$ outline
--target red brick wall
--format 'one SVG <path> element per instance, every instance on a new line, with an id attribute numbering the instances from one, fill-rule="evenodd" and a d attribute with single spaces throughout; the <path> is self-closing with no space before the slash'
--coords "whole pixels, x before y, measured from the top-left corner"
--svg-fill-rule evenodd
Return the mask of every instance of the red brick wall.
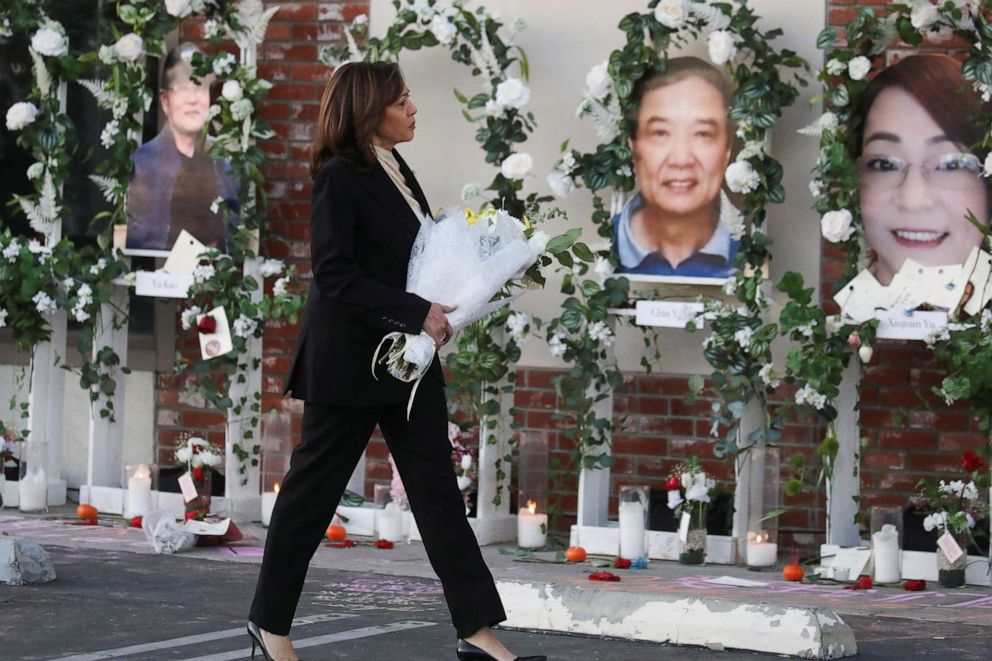
<path id="1" fill-rule="evenodd" d="M 322 86 L 330 70 L 316 60 L 317 47 L 339 38 L 342 23 L 367 10 L 367 2 L 277 2 L 283 7 L 273 20 L 258 59 L 260 76 L 276 84 L 260 111 L 279 136 L 263 145 L 271 158 L 265 167 L 270 202 L 265 253 L 295 263 L 300 273 L 308 274 L 309 199 L 310 187 L 306 168 L 308 147 Z M 934 468 L 954 470 L 960 450 L 980 444 L 964 408 L 947 409 L 929 393 L 929 387 L 940 380 L 940 371 L 921 344 L 892 342 L 879 346 L 872 364 L 865 368 L 862 392 L 863 434 L 869 438 L 869 450 L 864 459 L 862 486 L 867 503 L 905 503 L 918 479 Z M 630 374 L 626 391 L 615 398 L 614 464 L 610 491 L 625 483 L 643 483 L 658 488 L 673 465 L 692 453 L 703 458 L 705 467 L 731 485 L 732 466 L 713 457 L 708 435 L 710 402 L 702 399 L 689 406 L 684 401 L 688 378 L 677 376 Z M 575 520 L 577 474 L 573 461 L 573 449 L 551 418 L 558 404 L 552 385 L 553 369 L 520 369 L 515 401 L 522 430 L 549 430 L 552 502 L 560 508 L 559 531 Z M 161 454 L 171 454 L 171 447 L 181 430 L 205 433 L 217 444 L 223 441 L 222 415 L 202 409 L 202 404 L 184 394 L 180 377 L 164 373 L 158 377 L 158 437 Z M 264 344 L 264 410 L 276 407 L 299 414 L 301 403 L 280 397 L 295 345 L 296 327 L 272 323 L 266 330 Z M 781 528 L 804 548 L 822 540 L 823 500 L 819 495 L 806 494 L 786 502 L 795 509 L 782 517 Z M 784 428 L 783 459 L 798 451 L 809 452 L 822 438 L 822 429 L 812 421 L 792 418 Z M 385 445 L 378 439 L 369 446 L 366 496 L 372 496 L 372 482 L 388 483 L 390 474 Z M 841 256 L 833 247 L 824 244 L 821 274 L 825 301 L 829 299 L 842 273 Z M 829 0 L 826 8 L 829 23 L 840 26 L 850 19 L 854 6 L 883 6 L 884 1 Z M 778 396 L 788 405 L 793 394 L 785 388 Z M 184 338 L 185 350 L 195 350 L 192 338 Z M 920 405 L 920 395 L 933 407 L 930 411 Z M 817 466 L 810 466 L 813 480 Z M 297 432 L 300 416 L 294 416 Z"/>

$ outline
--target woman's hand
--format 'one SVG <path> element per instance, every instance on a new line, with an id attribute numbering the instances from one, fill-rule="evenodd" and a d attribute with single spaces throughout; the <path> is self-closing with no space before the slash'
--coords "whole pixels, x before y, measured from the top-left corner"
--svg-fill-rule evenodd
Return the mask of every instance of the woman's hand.
<path id="1" fill-rule="evenodd" d="M 437 303 L 432 303 L 423 325 L 423 329 L 433 340 L 436 346 L 440 347 L 450 340 L 453 333 L 452 328 L 444 314 L 455 310 L 456 306 L 447 306 Z"/>

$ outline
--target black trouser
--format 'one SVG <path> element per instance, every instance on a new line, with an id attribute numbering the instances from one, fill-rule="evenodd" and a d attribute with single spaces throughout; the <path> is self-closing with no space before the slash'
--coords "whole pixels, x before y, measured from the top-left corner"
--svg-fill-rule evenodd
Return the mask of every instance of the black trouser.
<path id="1" fill-rule="evenodd" d="M 305 404 L 301 443 L 293 452 L 289 469 L 273 510 L 250 619 L 261 628 L 279 635 L 288 635 L 304 583 L 308 565 L 327 528 L 352 473 L 378 423 L 401 476 L 431 564 L 440 579 L 455 628 L 461 638 L 506 619 L 493 579 L 466 518 L 464 504 L 451 462 L 451 447 L 447 437 L 447 414 L 442 385 L 430 375 L 426 375 L 416 394 L 409 422 L 406 418 L 406 403 L 365 407 L 339 407 L 310 403 Z"/>

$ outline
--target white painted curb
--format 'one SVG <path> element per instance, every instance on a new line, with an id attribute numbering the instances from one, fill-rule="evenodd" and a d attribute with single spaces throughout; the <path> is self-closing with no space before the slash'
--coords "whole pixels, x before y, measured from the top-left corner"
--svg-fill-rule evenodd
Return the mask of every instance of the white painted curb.
<path id="1" fill-rule="evenodd" d="M 501 627 L 553 631 L 681 645 L 704 646 L 713 649 L 738 649 L 786 655 L 810 659 L 837 659 L 858 654 L 853 630 L 831 609 L 793 607 L 716 598 L 681 597 L 667 594 L 630 592 L 573 586 L 500 580 L 497 585 L 508 618 Z"/>

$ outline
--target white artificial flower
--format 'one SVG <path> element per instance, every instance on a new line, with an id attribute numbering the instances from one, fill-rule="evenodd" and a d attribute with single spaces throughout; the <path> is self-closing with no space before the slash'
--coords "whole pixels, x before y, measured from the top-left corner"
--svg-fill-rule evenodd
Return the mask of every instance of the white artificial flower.
<path id="1" fill-rule="evenodd" d="M 176 452 L 176 459 L 183 463 L 189 463 L 193 456 L 191 448 L 185 446 L 180 448 Z"/>
<path id="2" fill-rule="evenodd" d="M 210 264 L 204 265 L 196 265 L 193 275 L 195 283 L 200 284 L 214 277 L 216 273 L 214 266 Z"/>
<path id="3" fill-rule="evenodd" d="M 245 338 L 251 337 L 257 329 L 258 325 L 255 320 L 243 314 L 240 314 L 233 324 L 233 333 L 237 336 Z"/>
<path id="4" fill-rule="evenodd" d="M 688 491 L 695 483 L 695 475 L 692 473 L 683 473 L 680 477 L 682 487 Z"/>
<path id="5" fill-rule="evenodd" d="M 724 284 L 722 288 L 723 293 L 729 296 L 735 295 L 738 287 L 737 281 L 733 278 L 729 278 Z"/>
<path id="6" fill-rule="evenodd" d="M 770 363 L 763 365 L 759 372 L 759 377 L 765 386 L 773 389 L 778 388 L 781 384 L 781 377 L 775 370 L 773 364 Z"/>
<path id="7" fill-rule="evenodd" d="M 230 109 L 232 117 L 235 121 L 241 121 L 250 116 L 254 108 L 254 107 L 250 99 L 244 98 L 231 104 Z"/>
<path id="8" fill-rule="evenodd" d="M 833 243 L 837 243 L 847 241 L 854 233 L 853 220 L 853 216 L 849 210 L 845 209 L 826 212 L 821 219 L 821 232 L 824 238 Z"/>
<path id="9" fill-rule="evenodd" d="M 565 353 L 567 349 L 567 346 L 562 336 L 556 333 L 548 340 L 549 349 L 552 356 L 557 357 L 562 357 Z"/>
<path id="10" fill-rule="evenodd" d="M 184 18 L 190 15 L 193 11 L 191 0 L 165 0 L 165 5 L 167 13 L 175 17 Z"/>
<path id="11" fill-rule="evenodd" d="M 236 80 L 228 80 L 223 84 L 221 93 L 222 97 L 231 103 L 239 101 L 243 98 L 243 90 L 241 84 Z"/>
<path id="12" fill-rule="evenodd" d="M 6 38 L 12 36 L 13 32 L 11 28 L 10 21 L 8 18 L 4 18 L 0 26 L 0 38 Z M 0 443 L 2 443 L 1 439 Z"/>
<path id="13" fill-rule="evenodd" d="M 130 33 L 121 37 L 113 46 L 114 51 L 117 57 L 124 61 L 134 62 L 141 58 L 144 53 L 144 43 L 141 37 L 134 33 Z"/>
<path id="14" fill-rule="evenodd" d="M 55 312 L 56 308 L 56 305 L 54 300 L 44 292 L 38 291 L 31 300 L 35 303 L 37 312 L 43 314 Z"/>
<path id="15" fill-rule="evenodd" d="M 201 307 L 195 305 L 182 311 L 181 316 L 181 324 L 183 330 L 190 330 L 196 323 L 196 317 L 202 313 Z"/>
<path id="16" fill-rule="evenodd" d="M 107 123 L 101 133 L 100 138 L 101 145 L 106 149 L 110 149 L 113 147 L 116 137 L 119 133 L 119 123 L 117 119 L 114 119 Z"/>
<path id="17" fill-rule="evenodd" d="M 755 190 L 760 182 L 760 177 L 751 164 L 747 161 L 736 161 L 727 167 L 725 174 L 725 180 L 728 188 L 731 192 L 743 194 L 747 194 Z"/>
<path id="18" fill-rule="evenodd" d="M 90 319 L 90 315 L 88 311 L 86 311 L 85 307 L 82 303 L 78 303 L 72 308 L 71 313 L 75 320 L 80 323 L 83 323 Z"/>
<path id="19" fill-rule="evenodd" d="M 737 52 L 737 48 L 732 35 L 723 29 L 712 32 L 708 40 L 708 55 L 715 66 L 723 66 L 734 58 Z"/>
<path id="20" fill-rule="evenodd" d="M 110 65 L 114 63 L 116 59 L 116 54 L 112 46 L 104 44 L 100 46 L 98 53 L 98 58 L 102 64 Z"/>
<path id="21" fill-rule="evenodd" d="M 465 475 L 459 475 L 456 479 L 459 491 L 463 491 L 469 488 L 472 484 L 472 480 L 469 476 Z"/>
<path id="22" fill-rule="evenodd" d="M 91 266 L 89 270 L 91 275 L 98 275 L 106 268 L 107 264 L 106 260 L 104 258 L 100 258 L 97 263 Z"/>
<path id="23" fill-rule="evenodd" d="M 992 151 L 987 156 L 984 162 L 984 176 L 988 177 L 992 177 Z M 10 125 L 9 122 L 9 112 L 8 115 L 8 129 Z"/>
<path id="24" fill-rule="evenodd" d="M 494 118 L 502 116 L 506 110 L 494 99 L 489 99 L 484 106 L 484 110 L 487 116 L 494 117 Z"/>
<path id="25" fill-rule="evenodd" d="M 575 183 L 573 178 L 569 175 L 559 170 L 554 170 L 546 176 L 547 183 L 553 194 L 558 199 L 566 199 L 575 189 Z"/>
<path id="26" fill-rule="evenodd" d="M 842 60 L 835 58 L 828 60 L 826 67 L 827 74 L 835 76 L 839 75 L 847 70 L 847 65 Z"/>
<path id="27" fill-rule="evenodd" d="M 235 65 L 235 58 L 230 52 L 223 52 L 214 59 L 212 63 L 212 70 L 215 75 L 219 77 L 225 76 L 233 70 Z"/>
<path id="28" fill-rule="evenodd" d="M 466 203 L 482 194 L 483 190 L 482 186 L 476 183 L 471 182 L 464 185 L 461 191 L 461 200 Z"/>
<path id="29" fill-rule="evenodd" d="M 928 0 L 916 0 L 911 9 L 910 18 L 912 26 L 918 30 L 922 31 L 930 27 L 937 20 L 939 12 L 938 7 L 934 5 Z"/>
<path id="30" fill-rule="evenodd" d="M 870 59 L 864 56 L 858 56 L 849 61 L 847 69 L 849 75 L 852 80 L 859 81 L 863 80 L 870 70 L 871 68 L 871 63 Z"/>
<path id="31" fill-rule="evenodd" d="M 457 34 L 457 30 L 452 22 L 442 15 L 438 14 L 433 17 L 430 25 L 430 29 L 435 38 L 439 41 L 441 45 L 448 46 L 452 44 Z"/>
<path id="32" fill-rule="evenodd" d="M 683 0 L 663 0 L 655 7 L 654 16 L 658 22 L 667 27 L 674 29 L 678 29 L 684 26 L 688 18 L 688 12 Z"/>
<path id="33" fill-rule="evenodd" d="M 369 25 L 369 18 L 367 14 L 360 14 L 354 18 L 352 22 L 352 27 L 363 27 Z"/>
<path id="34" fill-rule="evenodd" d="M 39 179 L 44 175 L 44 171 L 45 167 L 44 163 L 38 162 L 31 164 L 26 172 L 26 175 L 29 180 L 35 180 Z"/>
<path id="35" fill-rule="evenodd" d="M 420 22 L 429 22 L 435 11 L 434 7 L 429 4 L 429 0 L 410 0 L 410 9 L 416 13 Z"/>
<path id="36" fill-rule="evenodd" d="M 710 496 L 708 492 L 704 478 L 703 480 L 697 480 L 691 487 L 686 489 L 686 500 L 689 501 L 708 503 L 710 502 Z"/>
<path id="37" fill-rule="evenodd" d="M 461 466 L 462 470 L 467 471 L 471 469 L 473 464 L 473 457 L 467 453 L 462 455 L 461 460 Z"/>
<path id="38" fill-rule="evenodd" d="M 221 463 L 221 459 L 220 455 L 210 450 L 206 450 L 199 453 L 199 456 L 203 465 L 210 467 L 219 465 Z"/>
<path id="39" fill-rule="evenodd" d="M 5 327 L 6 325 L 6 319 L 9 313 L 4 309 L 0 307 L 0 328 Z"/>
<path id="40" fill-rule="evenodd" d="M 528 244 L 534 253 L 539 255 L 544 252 L 550 239 L 548 234 L 541 230 L 536 230 L 528 240 Z"/>
<path id="41" fill-rule="evenodd" d="M 225 201 L 223 197 L 218 196 L 212 201 L 209 208 L 211 213 L 215 214 L 219 213 L 221 206 Z"/>
<path id="42" fill-rule="evenodd" d="M 749 327 L 744 327 L 734 333 L 734 339 L 742 349 L 749 349 L 755 331 Z"/>
<path id="43" fill-rule="evenodd" d="M 273 285 L 273 295 L 278 297 L 285 296 L 287 293 L 288 278 L 282 277 L 276 280 Z"/>
<path id="44" fill-rule="evenodd" d="M 502 175 L 506 178 L 512 180 L 522 180 L 531 170 L 533 166 L 533 159 L 528 153 L 522 152 L 510 154 L 501 164 L 500 168 Z"/>
<path id="45" fill-rule="evenodd" d="M 574 150 L 568 150 L 561 155 L 560 162 L 562 172 L 570 173 L 576 164 L 576 159 Z"/>
<path id="46" fill-rule="evenodd" d="M 61 25 L 53 21 L 48 21 L 44 26 L 40 28 L 32 35 L 31 42 L 31 49 L 41 55 L 51 57 L 60 57 L 68 53 L 68 43 Z"/>
<path id="47" fill-rule="evenodd" d="M 11 105 L 6 114 L 6 126 L 8 130 L 17 131 L 22 129 L 30 125 L 36 120 L 38 113 L 38 109 L 32 102 L 18 102 Z"/>
<path id="48" fill-rule="evenodd" d="M 818 410 L 822 410 L 826 404 L 826 397 L 807 385 L 795 393 L 795 401 L 798 405 L 809 404 Z"/>
<path id="49" fill-rule="evenodd" d="M 6 248 L 3 249 L 2 254 L 9 262 L 13 262 L 18 258 L 21 248 L 21 247 L 16 238 L 13 238 Z"/>
<path id="50" fill-rule="evenodd" d="M 285 265 L 283 261 L 278 259 L 267 259 L 262 261 L 259 268 L 260 275 L 265 278 L 280 274 L 285 270 Z"/>
<path id="51" fill-rule="evenodd" d="M 528 314 L 521 312 L 516 312 L 509 315 L 506 322 L 506 327 L 512 338 L 519 346 L 528 338 L 528 327 L 530 322 L 530 318 Z"/>
<path id="52" fill-rule="evenodd" d="M 613 83 L 608 71 L 608 62 L 606 61 L 592 67 L 587 74 L 585 80 L 585 95 L 590 98 L 601 101 L 612 91 Z"/>
<path id="53" fill-rule="evenodd" d="M 587 333 L 592 341 L 608 346 L 612 345 L 615 339 L 613 332 L 605 322 L 601 321 L 596 321 L 588 326 Z"/>
<path id="54" fill-rule="evenodd" d="M 211 19 L 204 22 L 203 29 L 205 38 L 209 40 L 218 37 L 222 34 L 222 27 L 220 22 L 213 19 Z"/>
<path id="55" fill-rule="evenodd" d="M 679 490 L 677 489 L 667 491 L 668 507 L 673 510 L 677 508 L 683 501 Z"/>
<path id="56" fill-rule="evenodd" d="M 974 501 L 978 501 L 979 495 L 975 482 L 971 481 L 966 484 L 962 490 L 962 497 L 967 500 Z"/>
<path id="57" fill-rule="evenodd" d="M 970 512 L 964 512 L 966 520 L 967 527 L 970 529 L 974 528 L 976 523 L 974 518 Z"/>
<path id="58" fill-rule="evenodd" d="M 808 188 L 811 195 L 814 199 L 818 199 L 822 195 L 823 191 L 823 184 L 822 180 L 815 179 L 809 182 Z"/>
<path id="59" fill-rule="evenodd" d="M 592 268 L 593 273 L 595 274 L 600 285 L 602 287 L 607 279 L 613 275 L 615 267 L 608 258 L 601 257 L 597 257 Z"/>
<path id="60" fill-rule="evenodd" d="M 496 103 L 505 108 L 521 109 L 530 99 L 531 91 L 519 78 L 511 77 L 503 81 L 498 84 L 495 93 L 495 97 Z"/>

